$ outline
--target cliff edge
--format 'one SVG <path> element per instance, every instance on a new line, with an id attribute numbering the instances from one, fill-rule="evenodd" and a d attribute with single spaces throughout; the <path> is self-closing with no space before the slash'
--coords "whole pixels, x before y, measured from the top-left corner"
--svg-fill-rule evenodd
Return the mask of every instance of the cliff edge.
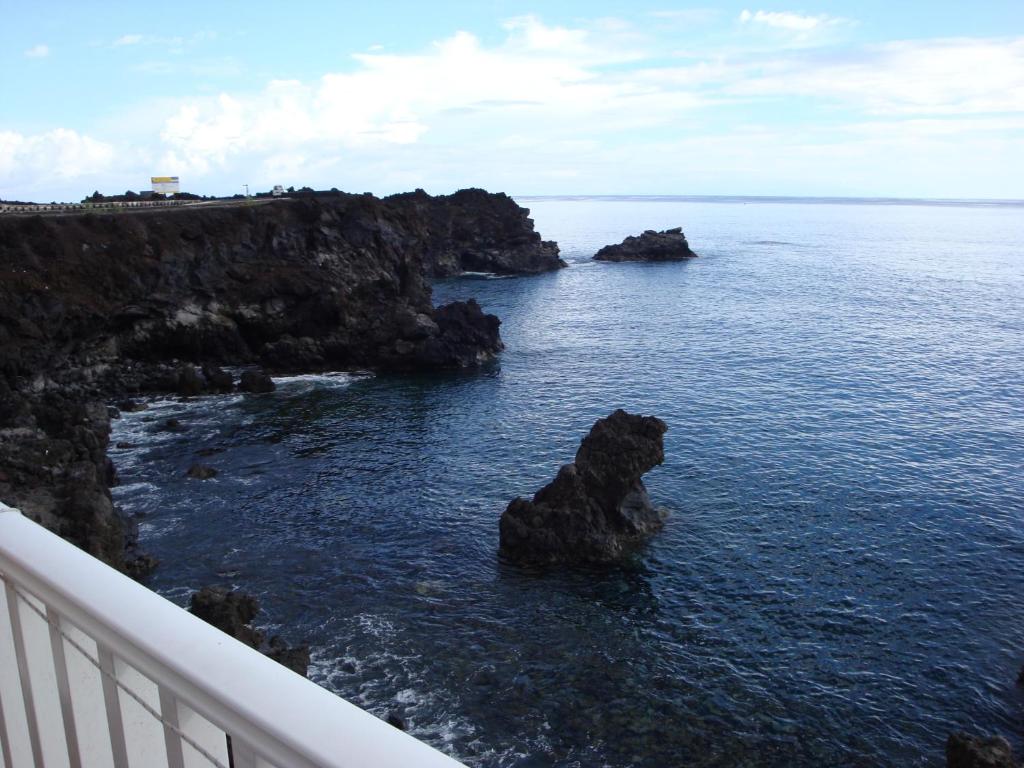
<path id="1" fill-rule="evenodd" d="M 471 187 L 446 196 L 431 196 L 420 190 L 388 197 L 383 201 L 392 209 L 422 223 L 423 261 L 426 274 L 431 277 L 445 277 L 467 272 L 485 272 L 505 275 L 542 273 L 568 266 L 559 257 L 559 246 L 553 241 L 543 241 L 534 228 L 529 209 L 521 207 L 510 197 L 502 193 L 490 193 Z"/>
<path id="2" fill-rule="evenodd" d="M 539 236 L 524 236 L 525 213 L 508 198 L 473 190 L 440 199 L 416 193 L 406 199 L 381 200 L 369 195 L 331 194 L 237 205 L 42 216 L 0 216 L 0 497 L 105 561 L 130 570 L 123 547 L 129 537 L 109 497 L 114 474 L 106 455 L 110 419 L 103 401 L 126 393 L 181 391 L 186 394 L 216 390 L 217 366 L 259 364 L 273 371 L 292 372 L 354 368 L 412 371 L 467 368 L 486 362 L 502 350 L 498 319 L 471 300 L 433 308 L 427 274 L 440 254 L 466 254 L 473 244 L 491 244 L 498 253 L 541 252 Z M 203 365 L 202 376 L 186 363 Z M 480 205 L 492 213 L 476 217 Z M 183 380 L 196 390 L 180 390 Z"/>

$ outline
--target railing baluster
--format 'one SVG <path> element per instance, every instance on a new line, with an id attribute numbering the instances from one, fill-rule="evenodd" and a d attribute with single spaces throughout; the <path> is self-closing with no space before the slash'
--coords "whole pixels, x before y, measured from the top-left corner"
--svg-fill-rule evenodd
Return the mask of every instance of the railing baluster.
<path id="1" fill-rule="evenodd" d="M 49 630 L 54 667 L 64 729 L 70 768 L 81 768 L 82 765 L 72 702 L 65 655 L 64 642 L 60 632 L 61 616 L 54 610 L 47 605 L 46 614 Z"/>
<path id="2" fill-rule="evenodd" d="M 9 739 L 3 707 L 2 700 L 2 696 L 0 696 L 0 756 L 3 760 L 3 764 L 4 768 L 13 768 L 11 753 L 8 739 Z"/>
<path id="3" fill-rule="evenodd" d="M 128 768 L 127 750 L 121 710 L 116 682 L 116 672 L 113 655 L 109 649 L 97 643 L 98 657 L 100 662 L 104 700 L 115 768 Z"/>
<path id="4" fill-rule="evenodd" d="M 167 756 L 168 768 L 184 768 L 184 762 L 181 738 L 175 730 L 180 728 L 179 723 L 177 702 L 173 694 L 163 686 L 159 686 L 160 709 L 164 727 L 164 734 Z"/>
<path id="5" fill-rule="evenodd" d="M 5 581 L 6 596 L 11 628 L 19 674 L 23 700 L 34 764 L 38 768 L 44 768 L 40 738 L 35 707 L 32 693 L 31 682 L 22 630 L 18 595 L 10 581 Z"/>
<path id="6" fill-rule="evenodd" d="M 229 750 L 230 768 L 257 768 L 257 760 L 255 752 L 250 746 L 238 738 L 226 735 Z"/>

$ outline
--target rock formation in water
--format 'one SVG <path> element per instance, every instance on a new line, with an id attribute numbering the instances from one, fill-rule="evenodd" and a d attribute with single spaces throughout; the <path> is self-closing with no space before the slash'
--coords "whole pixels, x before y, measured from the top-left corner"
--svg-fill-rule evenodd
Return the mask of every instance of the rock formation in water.
<path id="1" fill-rule="evenodd" d="M 947 768 L 1020 768 L 1014 757 L 1010 745 L 1003 737 L 995 736 L 986 738 L 957 733 L 950 736 L 946 746 Z"/>
<path id="2" fill-rule="evenodd" d="M 309 647 L 305 645 L 290 647 L 276 635 L 267 640 L 265 634 L 251 625 L 260 610 L 257 598 L 240 591 L 208 586 L 193 594 L 190 599 L 189 612 L 229 635 L 264 654 L 299 674 L 306 677 L 310 660 Z"/>
<path id="3" fill-rule="evenodd" d="M 464 189 L 451 195 L 433 197 L 420 190 L 384 198 L 385 204 L 418 222 L 424 244 L 423 261 L 427 276 L 438 277 L 455 275 L 465 272 L 485 272 L 501 274 L 534 274 L 558 269 L 567 265 L 559 257 L 558 244 L 552 241 L 542 241 L 529 216 L 529 210 L 521 207 L 505 194 L 492 194 L 480 189 Z"/>
<path id="4" fill-rule="evenodd" d="M 664 514 L 652 506 L 641 477 L 664 460 L 663 435 L 668 430 L 664 422 L 654 417 L 629 414 L 620 409 L 606 418 L 598 420 L 582 442 L 573 463 L 563 466 L 553 481 L 536 493 L 531 501 L 520 498 L 513 500 L 503 514 L 499 523 L 501 556 L 512 562 L 522 564 L 566 562 L 609 562 L 621 558 L 663 525 Z"/>
<path id="5" fill-rule="evenodd" d="M 268 393 L 276 390 L 276 386 L 271 378 L 265 371 L 259 370 L 247 370 L 242 373 L 240 379 L 238 387 L 240 391 L 252 393 Z"/>
<path id="6" fill-rule="evenodd" d="M 498 320 L 471 301 L 433 308 L 427 273 L 446 273 L 455 262 L 498 271 L 539 271 L 557 253 L 534 233 L 526 212 L 505 196 L 471 190 L 438 199 L 420 193 L 381 200 L 369 195 L 334 194 L 222 207 L 150 209 L 107 214 L 3 215 L 0 224 L 0 498 L 116 567 L 128 568 L 122 550 L 132 537 L 110 501 L 106 447 L 110 424 L 102 401 L 147 392 L 192 395 L 230 390 L 230 377 L 220 365 L 259 365 L 271 371 L 288 372 L 359 368 L 411 371 L 465 368 L 485 362 L 502 349 Z M 241 389 L 268 392 L 274 386 L 265 372 L 244 374 Z M 474 249 L 480 249 L 479 262 L 470 263 Z"/>
<path id="7" fill-rule="evenodd" d="M 600 261 L 622 262 L 627 261 L 676 261 L 697 257 L 690 247 L 680 227 L 657 232 L 649 229 L 638 236 L 629 236 L 619 244 L 605 246 L 597 252 L 593 258 Z"/>

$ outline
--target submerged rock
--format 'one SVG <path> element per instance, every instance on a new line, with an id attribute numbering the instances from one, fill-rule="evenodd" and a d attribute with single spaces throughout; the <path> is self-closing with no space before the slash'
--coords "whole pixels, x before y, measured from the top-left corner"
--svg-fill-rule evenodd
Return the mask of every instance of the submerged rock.
<path id="1" fill-rule="evenodd" d="M 594 255 L 595 260 L 616 262 L 631 261 L 674 261 L 697 257 L 690 247 L 680 227 L 658 232 L 649 229 L 638 236 L 629 236 L 619 244 L 605 246 Z"/>
<path id="2" fill-rule="evenodd" d="M 247 370 L 241 374 L 239 385 L 239 390 L 244 392 L 255 393 L 266 393 L 275 391 L 276 387 L 271 377 L 265 372 L 261 370 Z"/>
<path id="3" fill-rule="evenodd" d="M 179 367 L 176 377 L 176 392 L 184 397 L 191 397 L 200 395 L 204 393 L 206 389 L 206 383 L 195 367 L 189 364 L 186 364 Z"/>
<path id="4" fill-rule="evenodd" d="M 202 366 L 202 374 L 205 380 L 207 388 L 210 392 L 219 393 L 229 393 L 233 391 L 234 387 L 233 379 L 230 373 L 215 365 L 207 363 Z"/>
<path id="5" fill-rule="evenodd" d="M 997 736 L 983 738 L 960 733 L 951 734 L 946 745 L 947 768 L 1018 768 L 1018 764 L 1015 760 L 1010 745 L 1004 738 Z"/>
<path id="6" fill-rule="evenodd" d="M 187 472 L 187 476 L 194 479 L 204 480 L 213 478 L 217 476 L 218 472 L 216 469 L 208 465 L 197 463 L 191 465 Z"/>
<path id="7" fill-rule="evenodd" d="M 251 595 L 237 590 L 229 590 L 223 587 L 207 586 L 193 594 L 190 599 L 189 612 L 254 649 L 259 650 L 272 659 L 303 676 L 307 676 L 310 655 L 308 645 L 289 646 L 277 636 L 272 637 L 269 642 L 265 642 L 265 634 L 251 625 L 260 610 L 258 600 Z"/>
<path id="8" fill-rule="evenodd" d="M 530 502 L 519 497 L 510 503 L 500 519 L 500 555 L 514 563 L 609 562 L 620 558 L 663 525 L 664 515 L 653 507 L 641 479 L 644 473 L 664 461 L 663 436 L 668 429 L 663 421 L 654 417 L 629 414 L 620 409 L 606 418 L 598 420 L 582 442 L 573 463 L 563 466 L 554 480 L 538 492 Z"/>

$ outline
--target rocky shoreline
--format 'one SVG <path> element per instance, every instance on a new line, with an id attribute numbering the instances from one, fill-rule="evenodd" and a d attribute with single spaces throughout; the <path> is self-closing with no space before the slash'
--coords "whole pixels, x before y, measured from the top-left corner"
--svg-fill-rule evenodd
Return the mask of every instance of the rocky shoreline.
<path id="1" fill-rule="evenodd" d="M 145 210 L 132 213 L 4 216 L 0 226 L 0 498 L 115 568 L 140 576 L 154 563 L 134 550 L 133 526 L 116 511 L 109 492 L 117 477 L 107 454 L 112 403 L 132 394 L 198 394 L 231 391 L 235 385 L 219 366 L 258 366 L 275 373 L 354 369 L 427 371 L 475 367 L 493 359 L 502 348 L 498 319 L 471 300 L 433 308 L 428 278 L 469 269 L 529 274 L 561 267 L 556 244 L 542 241 L 526 211 L 507 196 L 473 189 L 434 198 L 421 191 L 382 199 L 367 195 L 326 193 L 247 206 Z M 266 389 L 266 374 L 251 371 L 241 390 Z"/>

